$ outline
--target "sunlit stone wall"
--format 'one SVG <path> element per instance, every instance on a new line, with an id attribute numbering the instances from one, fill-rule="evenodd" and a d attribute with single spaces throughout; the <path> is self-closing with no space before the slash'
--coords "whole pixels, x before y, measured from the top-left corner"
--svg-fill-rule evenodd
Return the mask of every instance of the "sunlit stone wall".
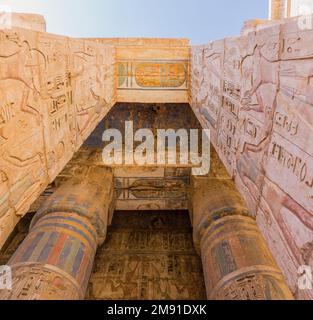
<path id="1" fill-rule="evenodd" d="M 0 248 L 18 221 L 28 210 L 31 205 L 60 172 L 101 120 L 115 103 L 115 51 L 114 47 L 83 40 L 79 40 L 18 28 L 0 30 L 0 195 Z"/>
<path id="2" fill-rule="evenodd" d="M 313 298 L 312 290 L 298 291 L 298 269 L 300 265 L 313 265 L 313 148 L 311 142 L 313 138 L 313 98 L 312 81 L 313 51 L 312 46 L 313 30 L 300 30 L 297 19 L 293 19 L 238 37 L 229 38 L 193 48 L 192 59 L 192 107 L 203 127 L 211 129 L 211 141 L 247 203 L 249 209 L 256 217 L 258 224 L 269 244 L 294 293 L 300 298 Z"/>
<path id="3" fill-rule="evenodd" d="M 139 103 L 188 103 L 188 95 L 190 87 L 190 70 L 189 66 L 190 56 L 190 45 L 188 39 L 161 39 L 139 38 L 131 38 L 119 39 L 113 38 L 111 39 L 90 39 L 98 43 L 114 45 L 116 47 L 117 73 L 117 98 L 118 102 Z"/>

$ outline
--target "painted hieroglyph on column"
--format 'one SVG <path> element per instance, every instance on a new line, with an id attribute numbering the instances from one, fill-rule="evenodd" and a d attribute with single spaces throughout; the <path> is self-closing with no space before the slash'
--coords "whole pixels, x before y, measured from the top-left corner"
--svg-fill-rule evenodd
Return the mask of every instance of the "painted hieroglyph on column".
<path id="1" fill-rule="evenodd" d="M 30 232 L 8 263 L 12 270 L 12 290 L 0 290 L 0 300 L 77 300 L 85 297 L 90 275 L 92 270 L 97 247 L 103 243 L 106 237 L 107 227 L 109 223 L 109 217 L 114 209 L 113 188 L 113 172 L 108 168 L 89 165 L 82 165 L 77 168 L 73 168 L 73 176 L 63 183 L 61 187 L 56 190 L 39 209 L 32 221 L 30 228 Z"/>

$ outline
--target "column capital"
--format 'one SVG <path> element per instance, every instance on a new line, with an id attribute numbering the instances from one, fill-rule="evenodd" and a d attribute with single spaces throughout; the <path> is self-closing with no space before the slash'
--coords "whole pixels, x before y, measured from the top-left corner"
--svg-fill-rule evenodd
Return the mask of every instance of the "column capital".
<path id="1" fill-rule="evenodd" d="M 52 196 L 51 195 L 39 209 L 32 221 L 30 230 L 44 217 L 52 212 L 75 213 L 89 220 L 97 232 L 98 240 L 99 244 L 102 244 L 106 237 L 106 233 L 110 212 L 114 209 L 113 200 L 114 195 L 113 178 L 113 172 L 111 168 L 82 164 L 76 167 L 73 167 L 72 176 L 65 180 Z"/>

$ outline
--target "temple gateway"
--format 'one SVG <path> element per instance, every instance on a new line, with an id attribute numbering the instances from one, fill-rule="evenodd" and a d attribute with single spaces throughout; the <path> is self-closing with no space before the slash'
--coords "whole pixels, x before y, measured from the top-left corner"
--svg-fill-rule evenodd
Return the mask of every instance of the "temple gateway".
<path id="1" fill-rule="evenodd" d="M 151 299 L 274 300 L 313 299 L 312 281 L 313 255 L 313 3 L 305 0 L 271 0 L 269 20 L 253 20 L 245 22 L 241 34 L 199 46 L 191 46 L 188 39 L 107 38 L 76 39 L 47 33 L 45 19 L 40 15 L 13 13 L 11 17 L 13 27 L 0 30 L 0 252 L 1 278 L 7 277 L 6 287 L 0 289 L 0 300 Z M 103 151 L 114 139 L 104 139 L 104 133 L 125 132 L 128 122 L 137 133 L 132 141 L 133 153 L 121 154 L 122 162 L 108 164 L 103 161 Z M 150 150 L 147 142 L 155 142 L 159 129 L 171 129 L 181 140 L 184 133 L 199 131 L 197 145 L 190 135 L 173 150 L 169 144 L 161 156 L 156 142 Z M 130 162 L 125 157 L 136 158 L 135 149 L 144 157 L 153 155 L 167 161 L 173 155 L 185 157 L 184 146 L 191 144 L 197 151 L 184 162 L 170 161 L 146 163 Z M 199 164 L 192 160 L 205 154 L 203 129 L 210 133 L 210 170 L 203 174 L 196 174 Z M 153 138 L 140 140 L 142 129 L 149 129 Z M 118 149 L 129 148 L 125 135 Z"/>

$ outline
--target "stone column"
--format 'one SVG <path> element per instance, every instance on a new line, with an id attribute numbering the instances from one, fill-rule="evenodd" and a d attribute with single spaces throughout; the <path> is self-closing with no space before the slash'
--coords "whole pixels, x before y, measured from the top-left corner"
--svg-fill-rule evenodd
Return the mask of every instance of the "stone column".
<path id="1" fill-rule="evenodd" d="M 194 178 L 192 196 L 192 216 L 194 231 L 194 241 L 197 249 L 201 255 L 208 299 L 213 300 L 276 300 L 293 299 L 293 297 L 260 232 L 255 221 L 250 215 L 232 180 L 226 179 Z"/>
<path id="2" fill-rule="evenodd" d="M 271 0 L 270 3 L 270 20 L 279 20 L 290 17 L 291 4 L 291 0 Z"/>
<path id="3" fill-rule="evenodd" d="M 109 212 L 112 208 L 113 200 L 113 175 L 110 169 L 83 165 L 75 170 L 72 177 L 63 183 L 59 189 L 49 198 L 39 210 L 32 221 L 29 234 L 8 263 L 12 269 L 13 279 L 12 291 L 0 291 L 0 299 L 29 300 L 69 300 L 84 299 L 93 264 L 97 246 L 105 241 Z"/>

